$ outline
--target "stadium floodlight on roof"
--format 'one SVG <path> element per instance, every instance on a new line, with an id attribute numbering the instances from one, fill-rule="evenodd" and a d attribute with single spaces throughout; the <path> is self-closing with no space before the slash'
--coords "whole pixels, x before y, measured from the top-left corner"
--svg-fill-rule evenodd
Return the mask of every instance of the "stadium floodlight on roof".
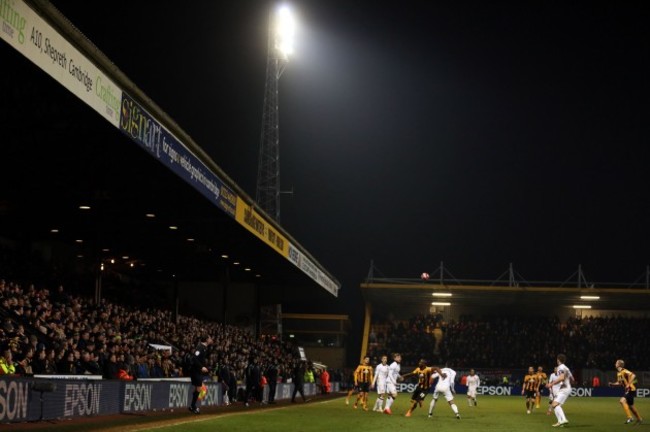
<path id="1" fill-rule="evenodd" d="M 599 300 L 600 298 L 600 296 L 590 295 L 583 295 L 579 297 L 583 300 Z"/>
<path id="2" fill-rule="evenodd" d="M 452 304 L 449 302 L 432 302 L 431 305 L 434 306 L 449 306 Z"/>
<path id="3" fill-rule="evenodd" d="M 573 305 L 573 308 L 576 309 L 590 309 L 592 308 L 591 305 Z"/>
<path id="4" fill-rule="evenodd" d="M 453 294 L 452 293 L 444 292 L 435 292 L 431 294 L 435 297 L 452 297 Z"/>

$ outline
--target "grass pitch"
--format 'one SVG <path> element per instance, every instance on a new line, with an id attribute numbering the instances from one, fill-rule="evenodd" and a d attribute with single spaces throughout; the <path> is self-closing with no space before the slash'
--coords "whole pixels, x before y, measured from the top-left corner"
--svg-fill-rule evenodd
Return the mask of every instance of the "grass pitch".
<path id="1" fill-rule="evenodd" d="M 391 415 L 353 408 L 352 404 L 345 405 L 345 397 L 316 400 L 308 403 L 286 404 L 260 409 L 239 407 L 220 407 L 218 412 L 206 412 L 197 416 L 183 410 L 162 416 L 146 415 L 131 416 L 127 415 L 89 418 L 69 422 L 40 423 L 31 425 L 0 425 L 0 430 L 46 430 L 50 432 L 88 432 L 92 431 L 113 432 L 155 431 L 160 432 L 212 432 L 216 431 L 241 432 L 342 432 L 354 431 L 391 432 L 433 432 L 522 432 L 551 431 L 571 429 L 582 432 L 650 431 L 650 399 L 637 398 L 635 404 L 641 415 L 648 415 L 648 423 L 639 425 L 624 425 L 625 416 L 617 398 L 569 398 L 564 410 L 570 423 L 561 429 L 550 426 L 557 421 L 554 415 L 546 416 L 547 400 L 543 399 L 541 408 L 527 415 L 523 397 L 507 396 L 479 396 L 479 407 L 468 407 L 465 395 L 459 395 L 456 401 L 462 418 L 458 421 L 446 401 L 439 399 L 431 419 L 426 418 L 431 396 L 424 401 L 423 408 L 417 408 L 409 418 L 403 416 L 409 405 L 410 395 L 400 394 L 393 406 Z M 376 396 L 372 395 L 369 405 L 373 407 Z"/>
<path id="2" fill-rule="evenodd" d="M 424 401 L 423 408 L 417 408 L 411 417 L 404 417 L 410 397 L 401 394 L 393 406 L 393 416 L 359 409 L 353 409 L 352 405 L 346 406 L 343 398 L 281 407 L 275 409 L 233 414 L 216 417 L 193 417 L 178 420 L 180 424 L 139 430 L 154 430 L 162 432 L 200 432 L 225 431 L 232 432 L 285 431 L 289 432 L 358 431 L 388 432 L 403 431 L 413 432 L 434 430 L 438 432 L 450 431 L 459 432 L 493 431 L 498 432 L 522 431 L 529 432 L 558 430 L 550 426 L 557 421 L 554 415 L 546 416 L 546 399 L 541 408 L 527 415 L 523 398 L 503 396 L 479 396 L 478 407 L 469 407 L 464 396 L 457 397 L 457 402 L 462 420 L 457 420 L 447 403 L 441 399 L 437 402 L 432 419 L 426 417 L 431 396 Z M 627 430 L 650 431 L 650 424 L 634 425 L 624 425 L 625 416 L 617 398 L 576 398 L 569 399 L 565 407 L 565 412 L 570 423 L 562 428 L 588 432 L 607 432 Z M 650 402 L 639 398 L 635 403 L 642 416 L 646 413 L 650 416 Z M 371 400 L 374 405 L 374 394 Z"/>

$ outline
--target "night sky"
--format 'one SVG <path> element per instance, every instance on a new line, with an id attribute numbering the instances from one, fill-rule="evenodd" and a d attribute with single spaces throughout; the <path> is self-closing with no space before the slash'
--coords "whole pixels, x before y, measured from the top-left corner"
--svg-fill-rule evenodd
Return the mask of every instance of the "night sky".
<path id="1" fill-rule="evenodd" d="M 632 283 L 650 263 L 649 148 L 650 8 L 642 1 L 609 2 L 565 1 L 507 2 L 464 1 L 442 2 L 297 1 L 291 3 L 299 24 L 295 54 L 280 80 L 280 139 L 282 188 L 296 193 L 282 198 L 282 225 L 343 284 L 342 300 L 357 292 L 372 259 L 386 277 L 416 277 L 423 271 L 433 272 L 442 260 L 455 277 L 494 280 L 512 264 L 526 280 L 564 281 L 582 265 L 588 281 Z M 268 25 L 268 3 L 247 1 L 110 1 L 93 12 L 84 1 L 51 1 L 137 85 L 185 129 L 240 186 L 254 198 L 264 90 Z"/>

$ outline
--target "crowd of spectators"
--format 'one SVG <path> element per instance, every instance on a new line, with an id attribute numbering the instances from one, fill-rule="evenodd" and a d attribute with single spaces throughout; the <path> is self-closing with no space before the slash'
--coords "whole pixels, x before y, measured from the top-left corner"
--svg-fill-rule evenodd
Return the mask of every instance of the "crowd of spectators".
<path id="1" fill-rule="evenodd" d="M 421 357 L 437 364 L 446 363 L 458 368 L 519 368 L 535 365 L 551 366 L 555 364 L 555 355 L 561 352 L 566 354 L 573 368 L 612 369 L 616 358 L 623 358 L 637 370 L 650 370 L 650 334 L 646 330 L 650 324 L 650 320 L 646 318 L 608 317 L 572 317 L 563 321 L 555 317 L 487 316 L 483 317 L 463 316 L 457 321 L 445 322 L 440 315 L 419 315 L 407 321 L 393 321 L 388 325 L 379 324 L 370 339 L 369 354 L 373 360 L 385 353 L 402 352 L 402 364 L 415 365 Z"/>
<path id="2" fill-rule="evenodd" d="M 183 369 L 183 359 L 186 353 L 192 351 L 202 334 L 209 334 L 215 339 L 209 350 L 208 363 L 210 374 L 233 383 L 244 379 L 245 370 L 250 360 L 255 358 L 263 368 L 272 363 L 278 371 L 279 379 L 286 379 L 298 355 L 293 345 L 273 337 L 256 338 L 249 330 L 181 315 L 174 321 L 171 311 L 155 308 L 141 308 L 113 303 L 105 299 L 96 304 L 89 299 L 67 293 L 62 285 L 51 291 L 46 288 L 0 280 L 0 339 L 1 361 L 0 374 L 11 372 L 24 375 L 37 374 L 85 374 L 102 375 L 107 379 L 129 379 L 184 376 L 188 374 Z"/>

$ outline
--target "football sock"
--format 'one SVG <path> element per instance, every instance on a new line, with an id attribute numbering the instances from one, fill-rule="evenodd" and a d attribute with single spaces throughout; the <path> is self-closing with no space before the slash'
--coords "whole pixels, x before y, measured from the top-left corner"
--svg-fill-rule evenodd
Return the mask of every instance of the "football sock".
<path id="1" fill-rule="evenodd" d="M 451 408 L 455 414 L 458 414 L 459 413 L 458 408 L 456 404 L 450 404 Z"/>
<path id="2" fill-rule="evenodd" d="M 199 394 L 200 392 L 195 390 L 192 395 L 192 399 L 191 406 L 192 408 L 196 408 L 196 404 L 198 400 Z"/>
<path id="3" fill-rule="evenodd" d="M 391 396 L 389 396 L 386 402 L 386 407 L 384 408 L 390 409 L 394 400 L 395 399 Z"/>
<path id="4" fill-rule="evenodd" d="M 558 421 L 558 422 L 563 423 L 567 421 L 561 405 L 557 405 L 554 409 L 554 412 Z"/>
<path id="5" fill-rule="evenodd" d="M 623 403 L 622 405 L 627 417 L 627 418 L 631 418 L 632 416 L 629 406 L 627 403 Z"/>

